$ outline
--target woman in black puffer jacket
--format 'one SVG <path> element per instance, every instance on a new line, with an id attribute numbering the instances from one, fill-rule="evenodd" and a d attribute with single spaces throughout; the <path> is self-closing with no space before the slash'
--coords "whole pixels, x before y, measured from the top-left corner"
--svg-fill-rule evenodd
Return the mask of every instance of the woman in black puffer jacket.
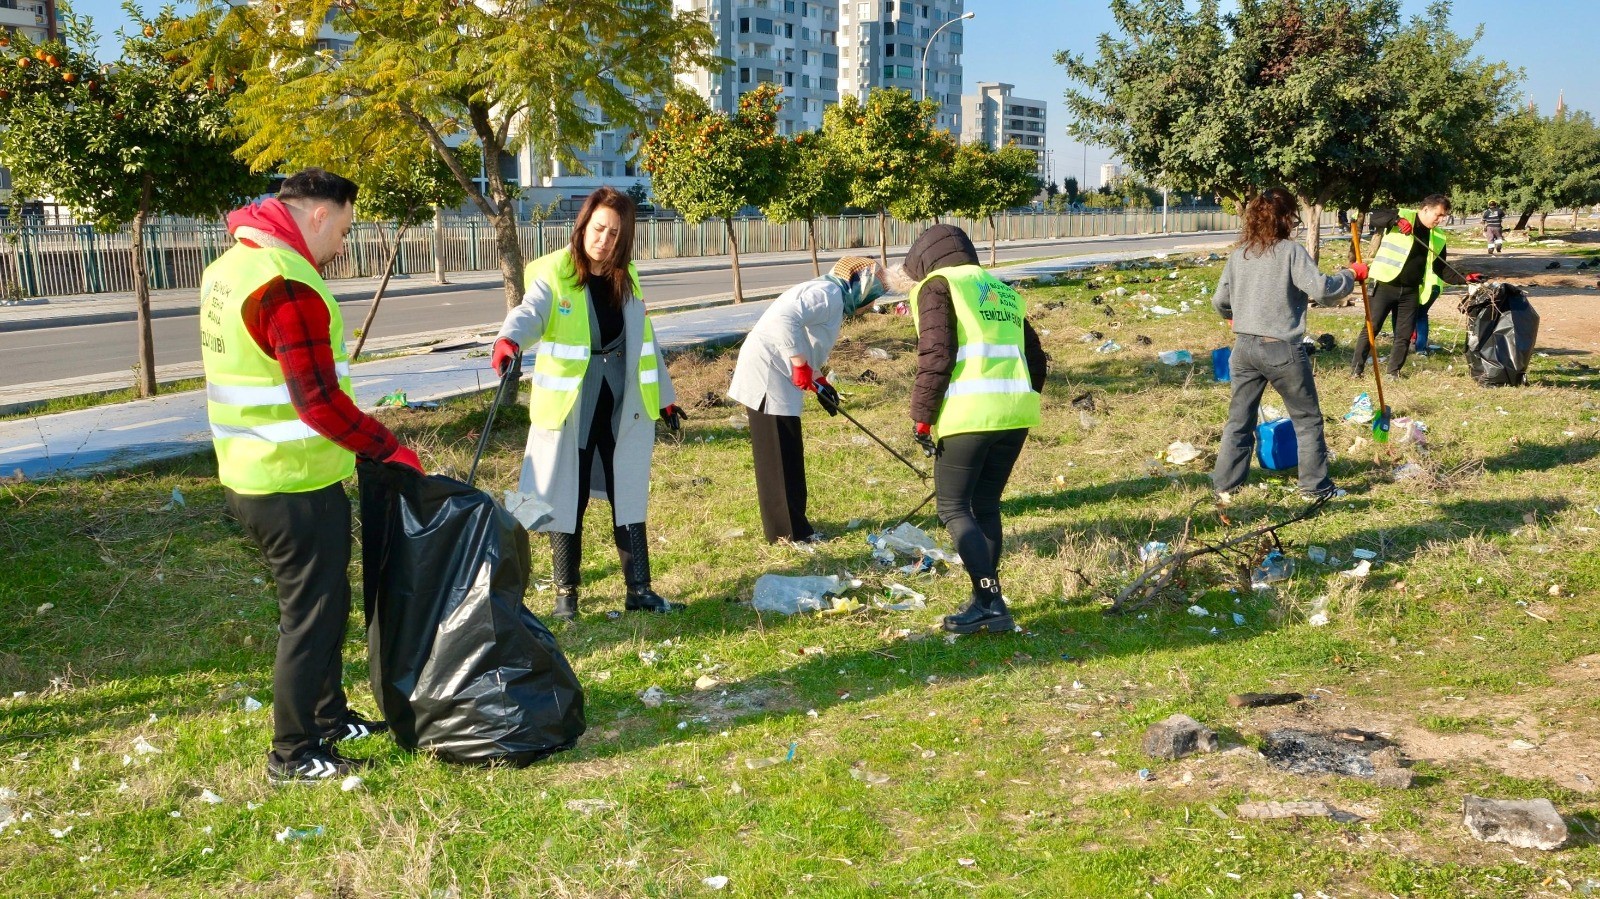
<path id="1" fill-rule="evenodd" d="M 941 223 L 920 234 L 906 255 L 903 274 L 915 284 L 910 297 L 918 333 L 918 364 L 910 411 L 917 441 L 934 457 L 938 516 L 949 530 L 972 582 L 972 597 L 965 607 L 944 619 L 944 629 L 957 633 L 1010 632 L 1015 626 L 997 580 L 1002 541 L 1000 498 L 1031 427 L 1039 422 L 1039 395 L 1045 381 L 1047 360 L 1036 334 L 1025 318 L 1025 304 L 1015 291 L 982 269 L 970 238 L 959 228 Z"/>

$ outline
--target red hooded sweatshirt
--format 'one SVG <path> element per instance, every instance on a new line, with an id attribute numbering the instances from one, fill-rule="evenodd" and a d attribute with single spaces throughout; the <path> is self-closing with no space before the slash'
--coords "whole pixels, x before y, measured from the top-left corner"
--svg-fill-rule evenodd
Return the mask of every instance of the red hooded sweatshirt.
<path id="1" fill-rule="evenodd" d="M 280 362 L 298 418 L 320 434 L 363 459 L 384 460 L 400 446 L 397 439 L 382 423 L 362 412 L 339 387 L 330 338 L 331 320 L 325 303 L 314 287 L 279 277 L 263 286 L 247 299 L 242 312 L 246 328 L 263 352 Z M 231 236 L 242 227 L 252 228 L 286 244 L 316 265 L 304 238 L 287 207 L 274 197 L 231 212 L 226 221 Z M 258 246 L 247 238 L 240 238 L 247 246 Z"/>

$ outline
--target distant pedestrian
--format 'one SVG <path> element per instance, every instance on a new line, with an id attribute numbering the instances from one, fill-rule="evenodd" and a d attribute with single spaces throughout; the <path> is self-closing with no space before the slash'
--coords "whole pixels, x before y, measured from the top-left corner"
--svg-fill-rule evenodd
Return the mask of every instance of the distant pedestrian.
<path id="1" fill-rule="evenodd" d="M 1231 388 L 1228 420 L 1224 427 L 1212 482 L 1223 502 L 1246 481 L 1255 447 L 1259 405 L 1268 383 L 1281 395 L 1295 430 L 1298 454 L 1298 478 L 1301 492 L 1312 497 L 1332 496 L 1336 490 L 1328 472 L 1328 455 L 1313 367 L 1304 345 L 1308 304 L 1334 306 L 1368 275 L 1364 264 L 1324 277 L 1305 248 L 1290 237 L 1300 223 L 1295 198 L 1282 188 L 1271 188 L 1247 203 L 1240 242 L 1229 256 L 1213 298 L 1214 308 L 1231 322 L 1236 336 L 1230 362 Z"/>
<path id="2" fill-rule="evenodd" d="M 807 492 L 800 416 L 806 391 L 815 392 L 824 410 L 837 415 L 838 393 L 821 374 L 846 318 L 869 306 L 885 292 L 883 269 L 871 258 L 847 255 L 835 264 L 828 275 L 796 285 L 779 296 L 762 315 L 741 345 L 728 396 L 747 407 L 757 492 L 766 541 L 810 542 L 821 538 L 807 517 Z"/>
<path id="3" fill-rule="evenodd" d="M 1476 273 L 1463 277 L 1447 263 L 1447 234 L 1441 227 L 1451 209 L 1451 200 L 1442 194 L 1427 196 L 1416 209 L 1405 208 L 1373 210 L 1371 221 L 1376 231 L 1388 229 L 1370 266 L 1370 276 L 1376 284 L 1370 296 L 1372 333 L 1378 334 L 1388 316 L 1393 316 L 1391 350 L 1386 369 L 1391 377 L 1399 375 L 1414 338 L 1421 347 L 1427 347 L 1426 312 L 1445 284 L 1459 285 L 1478 278 Z M 1352 376 L 1361 378 L 1371 348 L 1364 328 L 1358 331 L 1352 365 Z"/>
<path id="4" fill-rule="evenodd" d="M 969 235 L 955 226 L 938 224 L 923 232 L 907 251 L 904 274 L 918 283 L 910 291 L 909 302 L 918 334 L 917 369 L 910 410 L 915 438 L 935 460 L 936 509 L 948 529 L 971 581 L 971 598 L 961 610 L 942 619 L 944 629 L 955 633 L 1010 632 L 1015 626 L 997 578 L 1003 540 L 1000 500 L 1031 427 L 1038 425 L 1047 361 L 1036 333 L 1026 319 L 1026 303 L 1018 292 L 983 269 Z"/>
<path id="5" fill-rule="evenodd" d="M 267 763 L 268 781 L 282 784 L 343 778 L 362 762 L 342 755 L 332 744 L 388 729 L 350 710 L 342 684 L 342 652 L 350 611 L 351 507 L 341 482 L 353 473 L 357 456 L 422 472 L 419 458 L 383 425 L 357 408 L 352 394 L 341 313 L 318 271 L 340 252 L 351 223 L 358 186 L 344 178 L 313 167 L 288 177 L 277 196 L 231 213 L 226 224 L 236 243 L 204 270 L 201 288 L 201 339 L 210 422 L 226 504 L 259 548 L 274 578 L 279 606 L 278 639 L 273 674 L 273 740 Z"/>
<path id="6" fill-rule="evenodd" d="M 578 213 L 569 245 L 527 264 L 524 301 L 506 316 L 493 349 L 490 366 L 502 376 L 524 345 L 539 345 L 531 379 L 530 424 L 519 488 L 553 507 L 553 519 L 539 528 L 551 537 L 556 617 L 571 620 L 578 616 L 583 519 L 591 495 L 609 500 L 614 540 L 626 586 L 626 611 L 670 612 L 672 605 L 653 591 L 646 524 L 651 466 L 657 419 L 676 429 L 683 417 L 655 340 L 632 259 L 635 204 L 623 193 L 604 186 L 589 195 Z"/>
<path id="7" fill-rule="evenodd" d="M 1488 255 L 1503 254 L 1503 227 L 1504 213 L 1497 201 L 1491 199 L 1482 215 L 1482 220 Z"/>

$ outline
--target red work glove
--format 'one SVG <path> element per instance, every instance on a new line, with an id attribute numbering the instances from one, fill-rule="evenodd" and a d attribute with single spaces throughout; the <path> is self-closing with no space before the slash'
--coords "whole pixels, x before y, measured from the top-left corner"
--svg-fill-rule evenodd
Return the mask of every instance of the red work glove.
<path id="1" fill-rule="evenodd" d="M 915 422 L 914 429 L 914 438 L 921 447 L 925 456 L 932 457 L 936 455 L 937 449 L 935 442 L 931 435 L 931 426 L 924 422 Z"/>
<path id="2" fill-rule="evenodd" d="M 500 338 L 494 343 L 491 359 L 491 367 L 497 375 L 503 377 L 514 361 L 520 350 L 518 344 L 508 338 Z"/>
<path id="3" fill-rule="evenodd" d="M 688 417 L 678 405 L 674 403 L 667 406 L 660 410 L 660 417 L 662 421 L 666 423 L 670 430 L 675 432 L 680 430 L 681 422 Z"/>
<path id="4" fill-rule="evenodd" d="M 1465 280 L 1469 283 L 1480 283 L 1483 279 L 1482 273 L 1477 272 L 1471 272 L 1465 275 Z"/>
<path id="5" fill-rule="evenodd" d="M 815 390 L 815 379 L 813 371 L 809 364 L 803 363 L 792 367 L 791 381 L 796 387 L 805 390 Z"/>
<path id="6" fill-rule="evenodd" d="M 1412 232 L 1412 224 L 1407 220 L 1402 218 L 1398 220 L 1396 227 L 1403 235 L 1410 235 Z"/>
<path id="7" fill-rule="evenodd" d="M 415 451 L 406 446 L 402 445 L 382 460 L 385 464 L 399 465 L 414 470 L 418 475 L 425 474 L 420 460 Z"/>
<path id="8" fill-rule="evenodd" d="M 1365 263 L 1356 262 L 1349 266 L 1356 281 L 1363 281 L 1367 280 L 1369 269 Z"/>

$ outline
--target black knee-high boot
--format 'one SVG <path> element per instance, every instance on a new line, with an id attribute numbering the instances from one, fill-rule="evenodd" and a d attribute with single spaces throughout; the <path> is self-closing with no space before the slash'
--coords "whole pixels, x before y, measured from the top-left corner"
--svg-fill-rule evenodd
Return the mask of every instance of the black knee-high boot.
<path id="1" fill-rule="evenodd" d="M 572 621 L 578 614 L 578 588 L 580 581 L 581 555 L 581 533 L 550 532 L 553 562 L 552 566 L 555 595 L 554 617 Z"/>
<path id="2" fill-rule="evenodd" d="M 666 612 L 674 610 L 674 606 L 651 589 L 651 582 L 648 541 L 644 522 L 615 527 L 614 534 L 627 587 L 625 610 L 632 611 Z"/>

